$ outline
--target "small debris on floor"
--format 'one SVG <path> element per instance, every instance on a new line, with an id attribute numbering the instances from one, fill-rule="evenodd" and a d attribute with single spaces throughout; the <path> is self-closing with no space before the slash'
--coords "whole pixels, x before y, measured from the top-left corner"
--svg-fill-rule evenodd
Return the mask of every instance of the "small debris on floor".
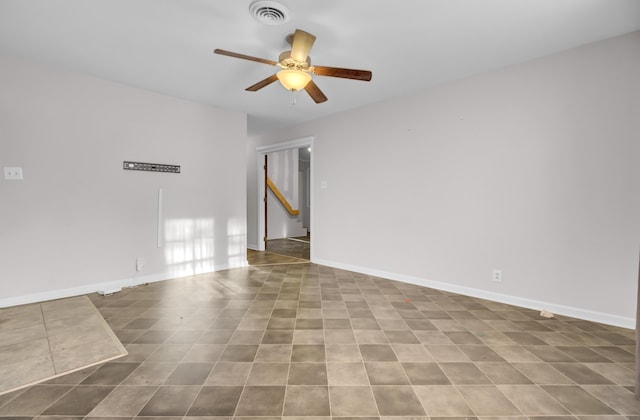
<path id="1" fill-rule="evenodd" d="M 554 318 L 554 314 L 544 309 L 540 312 L 540 316 L 544 318 L 548 318 L 549 319 Z"/>

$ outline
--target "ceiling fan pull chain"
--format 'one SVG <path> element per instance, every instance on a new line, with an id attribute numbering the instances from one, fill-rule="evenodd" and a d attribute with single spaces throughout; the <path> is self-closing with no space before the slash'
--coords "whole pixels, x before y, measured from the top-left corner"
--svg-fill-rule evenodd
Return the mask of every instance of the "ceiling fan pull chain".
<path id="1" fill-rule="evenodd" d="M 295 106 L 297 102 L 296 101 L 296 95 L 297 91 L 292 89 L 291 92 L 291 106 Z"/>

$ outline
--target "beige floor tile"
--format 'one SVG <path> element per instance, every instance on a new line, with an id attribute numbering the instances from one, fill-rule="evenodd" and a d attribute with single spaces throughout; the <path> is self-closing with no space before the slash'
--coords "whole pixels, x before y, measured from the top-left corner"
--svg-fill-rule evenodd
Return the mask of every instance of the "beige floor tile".
<path id="1" fill-rule="evenodd" d="M 327 365 L 327 370 L 328 382 L 330 386 L 365 386 L 369 385 L 367 373 L 362 362 L 352 363 L 335 363 L 329 362 Z"/>
<path id="2" fill-rule="evenodd" d="M 73 388 L 73 385 L 36 385 L 26 390 L 6 404 L 4 405 L 0 399 L 0 416 L 7 417 L 16 417 L 21 416 L 30 417 L 38 415 L 45 409 Z"/>
<path id="3" fill-rule="evenodd" d="M 324 386 L 288 386 L 286 390 L 286 394 L 283 413 L 284 416 L 299 416 L 303 417 L 312 416 L 329 416 L 331 412 L 329 398 L 328 387 Z"/>
<path id="4" fill-rule="evenodd" d="M 495 386 L 459 386 L 458 390 L 477 416 L 498 415 L 504 416 L 509 415 L 522 415 L 521 411 Z"/>
<path id="5" fill-rule="evenodd" d="M 535 385 L 502 385 L 498 387 L 506 397 L 518 407 L 523 414 L 530 416 L 550 416 L 569 415 L 570 413 L 557 402 L 547 393 L 539 387 Z"/>
<path id="6" fill-rule="evenodd" d="M 4 328 L 0 331 L 0 348 L 36 339 L 47 338 L 46 330 L 42 322 L 38 322 L 33 325 L 14 329 Z"/>
<path id="7" fill-rule="evenodd" d="M 62 347 L 51 354 L 54 363 L 56 374 L 67 372 L 81 366 L 86 366 L 110 359 L 116 358 L 123 354 L 117 346 L 110 346 L 106 345 L 104 340 L 82 343 L 67 347 Z"/>
<path id="8" fill-rule="evenodd" d="M 280 416 L 283 412 L 285 392 L 285 386 L 246 386 L 243 392 L 237 407 L 236 415 L 243 416 Z"/>
<path id="9" fill-rule="evenodd" d="M 623 415 L 640 416 L 640 402 L 636 400 L 633 392 L 626 388 L 621 386 L 607 385 L 602 386 L 585 386 L 584 389 L 591 394 L 614 409 L 618 413 Z"/>
<path id="10" fill-rule="evenodd" d="M 4 331 L 5 328 L 11 329 L 29 327 L 27 326 L 37 325 L 41 323 L 43 319 L 41 306 L 37 304 L 31 304 L 27 305 L 23 305 L 5 308 L 0 308 L 0 315 L 4 322 L 0 326 L 0 331 Z"/>
<path id="11" fill-rule="evenodd" d="M 427 413 L 431 417 L 456 417 L 463 418 L 475 415 L 455 386 L 414 386 L 415 391 Z"/>
<path id="12" fill-rule="evenodd" d="M 289 362 L 291 359 L 292 350 L 293 346 L 290 344 L 261 344 L 258 349 L 255 359 L 256 362 Z"/>
<path id="13" fill-rule="evenodd" d="M 115 389 L 96 406 L 89 414 L 90 417 L 123 417 L 134 416 L 140 412 L 158 388 L 154 386 L 128 386 L 126 387 L 119 387 Z"/>
<path id="14" fill-rule="evenodd" d="M 459 347 L 455 345 L 425 345 L 425 347 L 431 355 L 433 359 L 439 362 L 470 362 L 469 357 L 465 353 L 461 351 Z"/>
<path id="15" fill-rule="evenodd" d="M 635 374 L 634 370 L 622 365 L 610 363 L 595 364 L 587 363 L 586 366 L 618 385 L 629 386 L 635 386 Z"/>
<path id="16" fill-rule="evenodd" d="M 331 415 L 337 417 L 360 417 L 379 416 L 378 410 L 370 386 L 332 386 L 329 387 L 331 406 Z"/>
<path id="17" fill-rule="evenodd" d="M 426 413 L 415 393 L 413 387 L 409 386 L 398 385 L 396 386 L 372 386 L 373 393 L 381 416 L 424 416 Z"/>
<path id="18" fill-rule="evenodd" d="M 399 361 L 406 362 L 425 362 L 434 360 L 432 356 L 428 352 L 423 345 L 419 344 L 390 344 Z"/>
<path id="19" fill-rule="evenodd" d="M 326 360 L 329 362 L 362 362 L 362 357 L 358 345 L 326 345 Z"/>
<path id="20" fill-rule="evenodd" d="M 495 385 L 504 384 L 510 384 L 517 385 L 532 384 L 532 381 L 510 364 L 508 363 L 482 362 L 477 362 L 476 365 Z"/>
<path id="21" fill-rule="evenodd" d="M 142 363 L 123 381 L 123 385 L 142 386 L 157 386 L 162 385 L 175 369 L 178 365 L 174 363 Z"/>
<path id="22" fill-rule="evenodd" d="M 356 344 L 356 338 L 352 329 L 331 329 L 324 332 L 325 340 L 325 344 Z"/>
<path id="23" fill-rule="evenodd" d="M 571 380 L 556 369 L 545 363 L 513 363 L 513 366 L 535 383 L 540 385 L 555 384 L 574 384 Z"/>
<path id="24" fill-rule="evenodd" d="M 515 345 L 491 345 L 492 349 L 501 356 L 508 362 L 513 363 L 532 363 L 541 362 L 543 361 L 523 347 L 524 346 Z"/>
<path id="25" fill-rule="evenodd" d="M 616 411 L 588 392 L 584 389 L 578 386 L 568 385 L 546 385 L 541 387 L 543 389 L 574 415 L 606 415 L 617 414 Z"/>
<path id="26" fill-rule="evenodd" d="M 207 385 L 231 385 L 236 386 L 245 384 L 251 370 L 253 364 L 244 362 L 219 362 L 210 373 L 204 384 Z"/>
<path id="27" fill-rule="evenodd" d="M 40 338 L 7 346 L 0 347 L 0 368 L 2 373 L 0 376 L 0 392 L 10 390 L 36 381 L 50 378 L 55 375 L 55 371 L 49 348 L 48 340 L 44 338 Z"/>
<path id="28" fill-rule="evenodd" d="M 289 374 L 289 363 L 265 363 L 255 362 L 253 365 L 246 384 L 249 385 L 286 385 Z"/>
<path id="29" fill-rule="evenodd" d="M 448 362 L 438 364 L 442 370 L 454 385 L 472 385 L 491 384 L 492 382 L 474 363 L 468 362 Z"/>

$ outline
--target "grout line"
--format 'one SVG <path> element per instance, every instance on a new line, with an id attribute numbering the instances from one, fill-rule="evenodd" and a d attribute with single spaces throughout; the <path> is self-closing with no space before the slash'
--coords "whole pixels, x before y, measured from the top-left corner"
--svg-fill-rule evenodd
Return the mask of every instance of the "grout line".
<path id="1" fill-rule="evenodd" d="M 269 266 L 290 265 L 297 265 L 310 264 L 310 261 L 306 260 L 302 260 L 304 261 L 295 261 L 289 262 L 275 263 L 255 264 L 251 264 L 250 267 L 262 267 Z"/>
<path id="2" fill-rule="evenodd" d="M 310 244 L 310 241 L 306 240 L 304 240 L 296 238 L 284 238 L 291 241 L 293 241 L 308 244 Z"/>
<path id="3" fill-rule="evenodd" d="M 51 362 L 51 366 L 54 373 L 55 374 L 56 373 L 56 369 L 53 356 L 53 350 L 52 345 L 50 340 L 49 331 L 47 325 L 46 319 L 42 305 L 43 304 L 38 304 L 41 314 L 42 324 L 44 328 L 47 341 L 47 343 L 49 351 L 49 358 Z"/>

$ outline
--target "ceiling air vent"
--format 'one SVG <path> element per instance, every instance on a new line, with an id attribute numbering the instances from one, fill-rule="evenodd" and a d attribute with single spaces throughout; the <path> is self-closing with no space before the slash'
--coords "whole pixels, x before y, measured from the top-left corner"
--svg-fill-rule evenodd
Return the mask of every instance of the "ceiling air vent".
<path id="1" fill-rule="evenodd" d="M 256 1 L 251 4 L 249 9 L 252 16 L 262 23 L 269 25 L 281 25 L 288 21 L 288 10 L 282 5 L 273 1 Z"/>

